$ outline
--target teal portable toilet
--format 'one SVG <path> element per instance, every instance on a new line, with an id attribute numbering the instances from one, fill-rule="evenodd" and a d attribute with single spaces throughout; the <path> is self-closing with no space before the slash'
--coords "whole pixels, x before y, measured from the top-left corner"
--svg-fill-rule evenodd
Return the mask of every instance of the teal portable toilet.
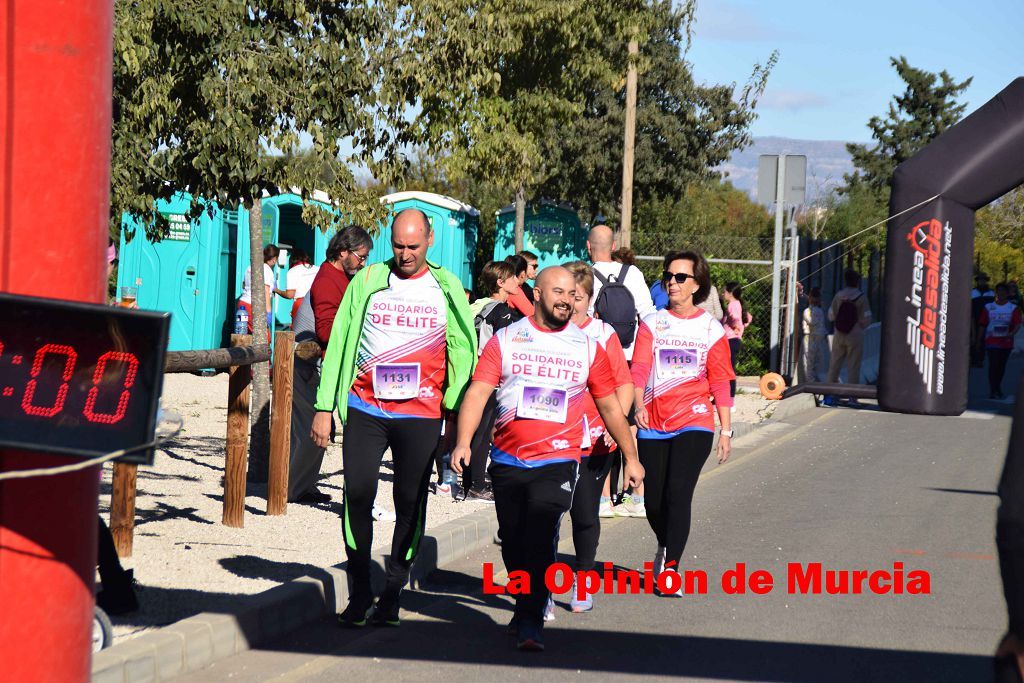
<path id="1" fill-rule="evenodd" d="M 123 214 L 119 254 L 118 287 L 133 286 L 137 288 L 137 302 L 140 309 L 171 312 L 169 351 L 214 349 L 226 346 L 233 323 L 235 300 L 231 295 L 236 274 L 239 227 L 238 211 L 222 209 L 213 202 L 206 204 L 199 218 L 189 221 L 186 217 L 192 198 L 187 194 L 179 193 L 170 200 L 157 202 L 156 209 L 170 221 L 170 233 L 157 243 L 146 238 L 145 225 Z M 132 241 L 127 241 L 127 232 L 134 231 Z"/>
<path id="2" fill-rule="evenodd" d="M 576 211 L 567 203 L 559 203 L 543 200 L 538 203 L 527 203 L 524 227 L 524 249 L 538 255 L 538 267 L 542 268 L 575 260 L 587 260 L 586 236 Z M 501 260 L 516 252 L 514 245 L 515 205 L 509 205 L 496 212 L 496 225 L 494 259 Z"/>
<path id="3" fill-rule="evenodd" d="M 374 245 L 367 260 L 368 264 L 386 261 L 392 257 L 391 243 L 391 226 L 395 214 L 405 209 L 415 208 L 424 212 L 430 219 L 434 234 L 434 245 L 428 249 L 428 259 L 442 266 L 459 277 L 465 289 L 473 289 L 472 267 L 474 262 L 479 222 L 479 211 L 471 206 L 451 197 L 427 192 L 409 191 L 393 193 L 382 197 L 380 202 L 391 206 L 392 214 L 374 237 Z"/>
<path id="4" fill-rule="evenodd" d="M 311 255 L 314 265 L 321 265 L 326 257 L 326 248 L 336 230 L 336 226 L 329 226 L 326 231 L 305 222 L 302 218 L 303 201 L 300 195 L 293 193 L 283 193 L 272 196 L 265 192 L 262 202 L 263 245 L 276 244 L 281 250 L 275 275 L 279 289 L 287 289 L 287 271 L 290 266 L 292 250 L 297 247 Z M 237 252 L 236 276 L 234 294 L 236 300 L 241 295 L 243 278 L 250 261 L 248 234 L 248 211 L 242 207 L 239 212 L 240 235 L 239 240 L 245 246 Z M 275 321 L 282 327 L 290 325 L 292 301 L 274 294 Z M 314 192 L 310 201 L 337 215 L 338 211 L 331 204 L 327 195 L 321 192 Z"/>

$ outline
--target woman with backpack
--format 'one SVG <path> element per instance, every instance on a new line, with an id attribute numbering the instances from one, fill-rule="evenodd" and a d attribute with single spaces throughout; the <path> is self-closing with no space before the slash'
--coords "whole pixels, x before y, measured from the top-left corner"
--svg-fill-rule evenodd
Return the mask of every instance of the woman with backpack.
<path id="1" fill-rule="evenodd" d="M 726 282 L 723 298 L 726 304 L 726 310 L 721 322 L 724 328 L 730 352 L 730 356 L 734 371 L 737 357 L 742 345 L 742 338 L 745 328 L 753 321 L 750 313 L 746 311 L 742 298 L 742 289 L 738 282 Z M 735 398 L 736 388 L 736 380 L 732 379 L 730 383 L 730 396 Z"/>

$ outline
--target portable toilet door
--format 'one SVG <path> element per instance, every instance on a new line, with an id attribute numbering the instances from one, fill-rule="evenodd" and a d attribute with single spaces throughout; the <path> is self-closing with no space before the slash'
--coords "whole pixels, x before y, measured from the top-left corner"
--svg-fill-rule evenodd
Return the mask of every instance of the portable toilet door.
<path id="1" fill-rule="evenodd" d="M 562 264 L 568 261 L 587 259 L 586 238 L 576 211 L 568 204 L 542 200 L 539 204 L 529 203 L 526 208 L 523 248 L 538 255 L 538 268 L 542 269 L 549 266 Z M 514 242 L 515 206 L 509 205 L 496 212 L 496 226 L 494 260 L 501 260 L 516 252 Z"/>
<path id="2" fill-rule="evenodd" d="M 381 198 L 380 202 L 391 206 L 392 214 L 375 237 L 373 247 L 367 260 L 368 264 L 386 261 L 392 257 L 391 242 L 391 227 L 395 215 L 404 209 L 413 208 L 423 211 L 430 220 L 434 235 L 434 244 L 428 249 L 427 256 L 429 260 L 440 265 L 455 274 L 461 281 L 465 289 L 473 289 L 472 269 L 476 248 L 477 232 L 479 224 L 479 211 L 471 206 L 451 197 L 427 192 L 409 191 L 389 194 Z"/>
<path id="3" fill-rule="evenodd" d="M 123 216 L 117 287 L 134 286 L 137 290 L 137 303 L 141 309 L 171 312 L 169 350 L 177 351 L 219 348 L 222 344 L 227 313 L 228 268 L 230 239 L 225 222 L 225 213 L 212 203 L 207 206 L 199 218 L 189 221 L 186 217 L 190 204 L 189 195 L 179 194 L 169 201 L 158 201 L 156 209 L 168 219 L 170 226 L 169 234 L 158 243 L 146 238 L 145 226 L 127 216 Z M 127 239 L 129 230 L 135 231 L 130 243 Z"/>
<path id="4" fill-rule="evenodd" d="M 275 278 L 278 289 L 287 290 L 287 271 L 292 261 L 292 253 L 297 246 L 312 257 L 314 265 L 321 265 L 325 259 L 327 245 L 336 230 L 332 226 L 325 231 L 302 220 L 303 201 L 300 195 L 293 193 L 282 193 L 274 196 L 266 194 L 261 201 L 263 235 L 263 247 L 273 243 L 282 250 L 275 271 Z M 249 265 L 248 210 L 239 208 L 239 243 L 245 246 L 239 250 L 236 262 L 238 271 L 235 289 L 235 299 L 241 295 L 244 274 Z M 291 324 L 292 301 L 274 294 L 272 306 L 274 310 L 276 324 L 284 327 Z M 338 211 L 329 205 L 326 195 L 316 192 L 312 201 L 335 215 Z"/>

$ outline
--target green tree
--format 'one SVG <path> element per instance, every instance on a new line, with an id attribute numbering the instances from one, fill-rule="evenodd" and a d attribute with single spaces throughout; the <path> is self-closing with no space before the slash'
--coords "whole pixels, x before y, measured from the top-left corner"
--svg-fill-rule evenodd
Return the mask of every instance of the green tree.
<path id="1" fill-rule="evenodd" d="M 546 136 L 581 113 L 587 88 L 598 82 L 610 87 L 622 77 L 606 56 L 605 44 L 625 45 L 627 35 L 643 35 L 643 0 L 568 0 L 560 3 L 547 0 L 484 0 L 470 4 L 456 0 L 410 2 L 410 10 L 401 16 L 406 54 L 396 56 L 395 68 L 414 77 L 410 88 L 420 94 L 420 104 L 429 115 L 417 130 L 416 141 L 437 149 L 441 137 L 448 152 L 442 159 L 450 179 L 474 178 L 504 189 L 517 200 L 517 246 L 520 242 L 527 193 L 541 185 L 552 170 L 545 164 L 544 147 Z M 469 79 L 457 81 L 445 76 L 443 65 L 468 65 Z M 425 79 L 403 64 L 410 60 L 437 77 Z M 441 34 L 445 38 L 439 45 L 435 38 Z"/>
<path id="2" fill-rule="evenodd" d="M 863 183 L 878 192 L 888 187 L 896 166 L 908 159 L 945 130 L 959 121 L 967 106 L 956 100 L 970 84 L 972 77 L 958 83 L 944 70 L 937 74 L 916 68 L 910 65 L 905 57 L 889 58 L 892 65 L 906 85 L 904 92 L 893 97 L 885 117 L 875 116 L 867 123 L 876 142 L 872 148 L 861 144 L 847 144 L 847 150 L 851 153 L 856 172 L 844 176 L 847 190 Z"/>
<path id="3" fill-rule="evenodd" d="M 750 143 L 749 127 L 756 116 L 754 109 L 778 54 L 772 52 L 765 66 L 755 65 L 746 85 L 700 85 L 694 82 L 691 64 L 685 59 L 693 26 L 694 1 L 675 6 L 670 0 L 649 0 L 643 9 L 643 22 L 648 28 L 647 40 L 642 47 L 638 82 L 634 177 L 634 202 L 639 214 L 644 203 L 662 198 L 675 202 L 691 183 L 716 175 L 714 169 L 727 160 L 732 152 Z M 588 219 L 600 213 L 613 222 L 619 214 L 621 197 L 625 89 L 621 79 L 613 88 L 598 80 L 590 84 L 582 114 L 567 125 L 551 126 L 542 152 L 549 169 L 548 178 L 538 189 L 547 197 L 571 200 Z M 601 46 L 607 60 L 620 74 L 625 72 L 625 51 L 623 43 L 604 41 Z"/>
<path id="4" fill-rule="evenodd" d="M 418 103 L 417 79 L 432 83 L 432 74 L 414 61 L 398 59 L 406 53 L 401 18 L 408 4 L 385 0 L 350 0 L 344 3 L 309 0 L 117 0 L 115 4 L 113 153 L 111 180 L 111 219 L 117 224 L 123 211 L 152 224 L 156 238 L 167 228 L 162 216 L 154 214 L 154 203 L 184 189 L 195 199 L 190 214 L 199 215 L 202 201 L 244 205 L 250 212 L 250 244 L 253 290 L 263 291 L 261 196 L 294 187 L 306 198 L 316 189 L 326 190 L 345 218 L 371 224 L 384 208 L 355 178 L 354 169 L 363 169 L 386 184 L 400 175 L 404 166 L 403 146 L 409 141 L 414 123 L 431 132 L 430 141 L 442 141 L 444 129 L 431 123 L 429 105 L 418 115 L 410 112 Z M 256 479 L 266 476 L 268 381 L 267 363 L 254 366 L 252 469 Z M 472 82 L 478 61 L 470 61 L 464 70 L 459 64 L 436 63 L 447 82 Z M 256 341 L 266 337 L 263 297 L 254 296 L 253 318 Z M 293 154 L 304 137 L 311 141 L 303 154 Z M 423 37 L 443 45 L 442 30 Z M 459 110 L 448 110 L 449 122 L 459 121 Z M 473 36 L 452 36 L 452 41 L 475 40 Z"/>

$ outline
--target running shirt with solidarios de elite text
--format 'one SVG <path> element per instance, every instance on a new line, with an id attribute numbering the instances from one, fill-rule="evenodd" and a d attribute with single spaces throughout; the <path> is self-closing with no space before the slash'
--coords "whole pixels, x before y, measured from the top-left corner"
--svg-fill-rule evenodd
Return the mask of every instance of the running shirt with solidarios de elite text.
<path id="1" fill-rule="evenodd" d="M 979 316 L 979 325 L 986 326 L 985 337 L 985 344 L 987 348 L 994 348 L 1013 349 L 1014 341 L 1011 331 L 1020 326 L 1022 320 L 1021 311 L 1015 304 L 1008 302 L 1001 305 L 994 302 L 986 303 Z"/>
<path id="2" fill-rule="evenodd" d="M 649 429 L 638 430 L 637 439 L 667 439 L 689 430 L 714 431 L 715 425 L 710 395 L 714 394 L 715 404 L 726 407 L 734 405 L 729 390 L 729 381 L 735 378 L 723 325 L 702 310 L 687 319 L 668 310 L 662 310 L 643 318 L 639 326 L 631 371 L 636 387 L 644 386 L 644 405 L 648 413 Z"/>
<path id="3" fill-rule="evenodd" d="M 579 327 L 600 345 L 607 354 L 616 388 L 628 384 L 633 384 L 630 370 L 616 332 L 612 326 L 597 319 L 589 318 Z M 583 456 L 602 455 L 613 451 L 616 447 L 607 445 L 604 438 L 605 426 L 589 390 L 585 397 L 585 416 L 588 430 L 583 439 Z"/>
<path id="4" fill-rule="evenodd" d="M 587 390 L 600 399 L 616 391 L 607 352 L 579 327 L 570 323 L 558 330 L 546 330 L 538 327 L 532 318 L 525 318 L 498 331 L 486 344 L 472 379 L 497 387 L 497 413 L 491 458 L 494 463 L 529 468 L 562 462 L 578 462 L 581 456 L 581 444 L 584 440 L 584 407 Z"/>
<path id="5" fill-rule="evenodd" d="M 440 418 L 446 365 L 446 334 L 447 312 L 443 291 L 428 269 L 407 279 L 391 272 L 388 288 L 370 295 L 356 359 L 356 375 L 349 401 L 350 407 L 378 417 L 391 418 L 411 417 Z"/>

